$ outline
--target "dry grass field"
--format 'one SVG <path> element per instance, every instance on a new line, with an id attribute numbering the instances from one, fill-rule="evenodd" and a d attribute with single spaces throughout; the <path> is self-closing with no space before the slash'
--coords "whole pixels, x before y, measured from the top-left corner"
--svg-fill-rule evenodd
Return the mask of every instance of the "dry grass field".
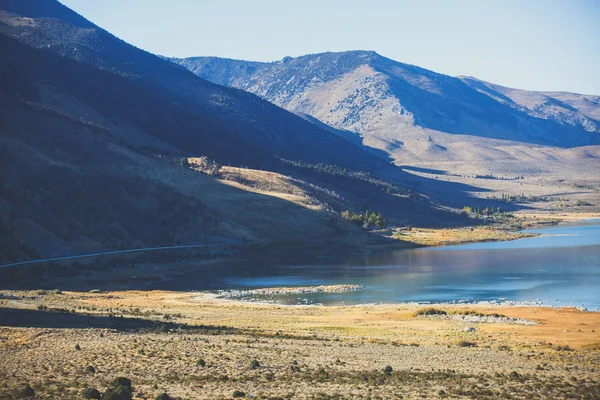
<path id="1" fill-rule="evenodd" d="M 423 305 L 372 305 L 337 307 L 260 304 L 219 299 L 214 294 L 155 291 L 131 291 L 100 293 L 33 291 L 3 291 L 0 307 L 0 399 L 22 398 L 24 385 L 29 384 L 38 399 L 79 399 L 83 390 L 89 386 L 104 391 L 117 376 L 131 378 L 135 397 L 152 399 L 166 391 L 172 398 L 193 399 L 229 399 L 233 397 L 263 399 L 424 399 L 451 398 L 506 399 L 561 398 L 597 399 L 600 394 L 600 314 L 569 309 L 517 307 L 463 306 L 435 306 L 435 315 L 417 315 Z M 459 314 L 479 316 L 498 314 L 493 322 L 467 322 Z M 537 323 L 528 326 L 521 321 Z"/>
<path id="2" fill-rule="evenodd" d="M 410 230 L 395 230 L 393 234 L 394 238 L 425 246 L 436 246 L 455 245 L 476 242 L 501 241 L 513 240 L 536 236 L 532 234 L 510 231 L 489 227 L 464 227 L 466 228 L 444 229 L 436 229 L 414 228 Z"/>

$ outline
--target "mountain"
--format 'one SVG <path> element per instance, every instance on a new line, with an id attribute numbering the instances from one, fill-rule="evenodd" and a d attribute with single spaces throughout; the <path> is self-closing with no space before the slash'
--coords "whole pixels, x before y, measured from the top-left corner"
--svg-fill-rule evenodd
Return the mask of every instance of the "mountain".
<path id="1" fill-rule="evenodd" d="M 128 82 L 156 95 L 163 100 L 203 119 L 202 123 L 197 126 L 198 133 L 178 132 L 169 132 L 168 137 L 164 135 L 165 127 L 157 127 L 150 120 L 144 129 L 164 132 L 162 140 L 182 151 L 209 152 L 204 146 L 210 146 L 215 150 L 213 156 L 222 162 L 259 166 L 270 162 L 264 151 L 276 157 L 309 162 L 327 162 L 357 169 L 373 168 L 375 164 L 382 165 L 379 161 L 337 137 L 249 93 L 216 85 L 205 80 L 197 78 L 183 68 L 179 68 L 167 61 L 129 45 L 91 23 L 56 1 L 28 0 L 24 1 L 2 0 L 0 4 L 3 11 L 0 17 L 0 31 L 32 47 L 45 50 L 104 71 L 126 78 Z M 222 144 L 213 141 L 227 143 L 227 156 L 217 153 Z M 132 107 L 139 99 L 130 97 Z"/>
<path id="2" fill-rule="evenodd" d="M 509 88 L 470 77 L 460 76 L 461 80 L 474 89 L 489 96 L 499 102 L 536 118 L 550 120 L 560 124 L 581 128 L 592 133 L 600 133 L 600 96 L 587 95 L 565 92 L 545 92 L 531 91 Z"/>
<path id="3" fill-rule="evenodd" d="M 172 63 L 123 42 L 54 0 L 0 0 L 0 181 L 0 260 L 9 261 L 150 246 L 165 246 L 183 243 L 238 243 L 279 240 L 287 241 L 368 240 L 368 234 L 339 217 L 345 209 L 362 212 L 367 208 L 381 212 L 394 222 L 433 225 L 460 219 L 457 214 L 438 206 L 429 198 L 404 185 L 407 174 L 384 159 L 340 137 L 328 127 L 319 126 L 247 92 L 211 83 Z M 206 156 L 226 166 L 244 167 L 242 183 L 230 180 L 231 173 L 215 176 L 202 173 L 188 161 Z M 265 174 L 255 169 L 270 170 L 274 175 Z"/>
<path id="4" fill-rule="evenodd" d="M 197 57 L 171 60 L 200 76 L 213 82 L 246 90 L 300 115 L 308 115 L 336 129 L 360 136 L 367 146 L 385 151 L 400 164 L 418 161 L 459 161 L 469 157 L 482 159 L 499 156 L 493 154 L 496 147 L 506 145 L 551 146 L 561 148 L 600 144 L 600 109 L 598 96 L 587 96 L 568 93 L 546 93 L 519 91 L 500 87 L 470 78 L 448 76 L 386 58 L 372 51 L 347 51 L 349 52 L 315 54 L 268 63 L 251 62 L 210 57 Z"/>

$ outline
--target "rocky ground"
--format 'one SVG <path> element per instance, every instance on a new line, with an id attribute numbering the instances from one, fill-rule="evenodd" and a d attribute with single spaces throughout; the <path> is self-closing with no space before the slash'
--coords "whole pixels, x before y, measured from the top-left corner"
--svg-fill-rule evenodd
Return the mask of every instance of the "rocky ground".
<path id="1" fill-rule="evenodd" d="M 472 305 L 423 307 L 418 305 L 381 305 L 337 307 L 268 305 L 219 299 L 215 294 L 203 293 L 126 291 L 105 293 L 34 291 L 2 291 L 0 310 L 0 398 L 12 399 L 24 397 L 27 383 L 39 399 L 79 399 L 84 388 L 93 387 L 103 392 L 118 375 L 131 378 L 135 397 L 151 399 L 164 392 L 175 398 L 190 399 L 228 399 L 234 396 L 261 399 L 327 399 L 508 398 L 524 399 L 570 398 L 591 399 L 600 397 L 600 314 L 568 309 Z M 452 316 L 477 316 L 481 319 L 456 319 Z M 521 324 L 519 320 L 534 321 L 535 325 Z"/>

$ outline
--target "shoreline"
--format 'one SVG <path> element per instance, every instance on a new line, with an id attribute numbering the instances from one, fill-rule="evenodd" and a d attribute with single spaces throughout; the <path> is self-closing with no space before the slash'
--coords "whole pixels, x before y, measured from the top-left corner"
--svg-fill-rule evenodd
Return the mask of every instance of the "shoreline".
<path id="1" fill-rule="evenodd" d="M 582 306 L 551 304 L 547 301 L 539 300 L 526 301 L 508 300 L 456 300 L 444 302 L 414 301 L 383 302 L 348 304 L 334 304 L 312 303 L 290 304 L 273 299 L 264 299 L 253 297 L 254 292 L 263 292 L 262 296 L 292 296 L 298 294 L 331 293 L 340 293 L 344 291 L 321 292 L 311 291 L 312 288 L 324 287 L 323 285 L 315 286 L 281 287 L 270 287 L 251 289 L 238 289 L 207 291 L 185 291 L 177 293 L 193 293 L 199 295 L 198 299 L 204 301 L 219 302 L 223 304 L 242 305 L 247 304 L 294 308 L 299 307 L 375 307 L 383 306 L 400 307 L 406 306 L 410 307 L 457 308 L 471 307 L 482 308 L 532 308 L 555 309 L 573 309 L 581 312 L 600 313 L 600 308 L 591 308 Z M 362 285 L 351 285 L 363 287 L 350 289 L 346 291 L 356 291 L 368 288 Z M 298 293 L 282 293 L 290 289 L 298 290 Z M 333 287 L 346 285 L 326 285 Z"/>
<path id="2" fill-rule="evenodd" d="M 161 283 L 206 267 L 232 266 L 242 263 L 256 263 L 271 264 L 295 262 L 318 259 L 333 260 L 343 255 L 354 254 L 359 255 L 374 252 L 384 252 L 432 247 L 452 246 L 473 243 L 519 240 L 533 235 L 497 228 L 468 226 L 459 228 L 437 228 L 433 229 L 415 228 L 415 232 L 430 231 L 440 239 L 447 233 L 448 237 L 437 241 L 406 241 L 401 238 L 395 239 L 372 233 L 367 241 L 352 242 L 353 238 L 343 237 L 332 238 L 318 242 L 313 241 L 299 242 L 265 243 L 245 248 L 241 250 L 225 249 L 222 254 L 192 255 L 179 261 L 154 261 L 150 259 L 138 261 L 134 258 L 122 260 L 106 260 L 110 267 L 97 268 L 91 265 L 66 263 L 66 267 L 77 266 L 69 275 L 62 272 L 56 274 L 46 265 L 40 264 L 0 269 L 0 280 L 5 280 L 4 288 L 40 288 L 51 289 L 56 287 L 74 290 L 88 290 L 105 287 L 116 289 L 160 289 Z M 600 217 L 600 213 L 534 213 L 525 215 L 528 222 L 526 229 L 551 226 Z M 32 286 L 33 282 L 21 279 L 19 274 L 10 273 L 18 269 L 24 276 L 41 272 L 47 275 L 43 285 Z M 471 233 L 478 234 L 482 232 L 491 236 L 474 238 Z M 457 232 L 467 235 L 459 240 L 455 238 Z"/>

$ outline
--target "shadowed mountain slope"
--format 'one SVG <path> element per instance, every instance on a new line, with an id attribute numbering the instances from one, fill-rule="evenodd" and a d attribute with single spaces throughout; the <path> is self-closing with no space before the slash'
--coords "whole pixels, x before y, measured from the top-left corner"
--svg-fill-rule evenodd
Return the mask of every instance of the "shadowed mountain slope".
<path id="1" fill-rule="evenodd" d="M 185 152 L 208 154 L 221 162 L 258 167 L 271 166 L 269 159 L 255 149 L 268 152 L 271 156 L 307 162 L 326 162 L 351 168 L 372 170 L 386 165 L 376 158 L 325 130 L 247 92 L 219 86 L 198 77 L 166 60 L 131 46 L 91 23 L 56 1 L 28 0 L 1 0 L 0 8 L 0 31 L 26 44 L 126 78 L 129 83 L 137 86 L 168 103 L 203 119 L 202 124 L 197 125 L 197 136 L 205 136 L 190 142 L 181 132 L 171 131 L 166 141 L 163 134 L 161 140 Z M 224 157 L 204 151 L 201 145 L 214 140 L 221 140 L 228 143 L 228 151 L 236 147 L 247 154 L 239 160 L 232 155 Z M 144 99 L 137 97 L 131 99 L 130 107 L 136 107 L 136 102 Z"/>
<path id="2" fill-rule="evenodd" d="M 213 84 L 168 61 L 142 51 L 110 35 L 57 2 L 36 0 L 16 1 L 0 0 L 0 163 L 0 262 L 151 246 L 163 246 L 193 243 L 324 240 L 367 239 L 367 233 L 340 218 L 340 212 L 347 208 L 361 213 L 368 207 L 397 222 L 432 225 L 461 219 L 456 214 L 437 206 L 429 199 L 401 185 L 407 174 L 380 157 L 344 139 L 332 131 L 309 122 L 250 93 Z M 269 193 L 231 184 L 188 168 L 188 157 L 207 156 L 225 165 L 259 168 L 291 175 L 289 193 Z"/>

